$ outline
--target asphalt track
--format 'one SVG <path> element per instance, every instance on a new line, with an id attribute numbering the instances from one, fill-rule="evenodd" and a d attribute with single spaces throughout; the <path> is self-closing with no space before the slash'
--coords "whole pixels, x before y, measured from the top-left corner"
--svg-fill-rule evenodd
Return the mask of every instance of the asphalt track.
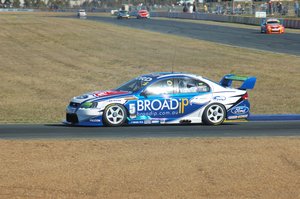
<path id="1" fill-rule="evenodd" d="M 183 22 L 171 20 L 160 20 L 156 18 L 152 18 L 149 20 L 139 20 L 134 18 L 127 20 L 126 19 L 120 20 L 116 19 L 116 17 L 98 16 L 89 16 L 85 19 L 90 20 L 99 21 L 128 27 L 157 32 L 187 37 L 202 40 L 225 44 L 239 47 L 256 49 L 280 53 L 285 53 L 300 56 L 300 34 L 290 33 L 269 35 L 260 33 L 260 28 L 258 25 L 256 29 L 251 29 L 230 27 L 214 25 L 195 23 L 185 21 Z"/>
<path id="2" fill-rule="evenodd" d="M 0 139 L 84 139 L 112 139 L 135 138 L 151 138 L 174 137 L 235 137 L 280 136 L 300 136 L 300 121 L 278 121 L 274 122 L 248 122 L 228 123 L 218 126 L 192 125 L 173 125 L 151 126 L 135 126 L 113 127 L 78 127 L 66 126 L 58 124 L 43 124 L 45 125 L 22 124 L 0 125 Z"/>

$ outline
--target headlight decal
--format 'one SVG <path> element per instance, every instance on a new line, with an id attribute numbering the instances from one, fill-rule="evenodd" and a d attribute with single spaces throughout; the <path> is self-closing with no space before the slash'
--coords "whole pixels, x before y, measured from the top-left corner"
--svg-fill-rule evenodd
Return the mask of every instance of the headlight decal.
<path id="1" fill-rule="evenodd" d="M 81 104 L 81 108 L 96 108 L 98 104 L 97 102 L 83 102 L 85 103 Z"/>

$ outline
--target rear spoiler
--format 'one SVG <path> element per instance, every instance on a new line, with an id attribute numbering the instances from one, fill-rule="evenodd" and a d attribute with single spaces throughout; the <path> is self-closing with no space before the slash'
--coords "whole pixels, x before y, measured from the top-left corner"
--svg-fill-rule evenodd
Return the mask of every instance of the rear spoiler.
<path id="1" fill-rule="evenodd" d="M 241 86 L 237 89 L 245 90 L 249 89 L 253 89 L 255 85 L 256 81 L 256 77 L 252 76 L 250 77 L 244 76 L 240 76 L 232 74 L 228 74 L 223 77 L 219 84 L 224 87 L 229 87 L 231 86 L 233 81 L 239 81 L 243 82 Z"/>

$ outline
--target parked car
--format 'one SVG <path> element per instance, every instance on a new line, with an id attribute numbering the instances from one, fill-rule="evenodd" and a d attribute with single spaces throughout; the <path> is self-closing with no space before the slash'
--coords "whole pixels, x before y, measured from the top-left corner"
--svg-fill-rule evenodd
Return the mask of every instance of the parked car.
<path id="1" fill-rule="evenodd" d="M 120 86 L 112 90 L 91 92 L 73 98 L 68 105 L 66 109 L 66 117 L 65 124 L 83 126 L 120 126 L 126 124 L 130 125 L 139 124 L 176 124 L 203 123 L 209 125 L 217 125 L 222 124 L 225 119 L 232 120 L 244 118 L 245 119 L 250 115 L 250 105 L 248 99 L 247 89 L 253 89 L 256 81 L 256 77 L 237 76 L 232 74 L 224 76 L 221 81 L 217 83 L 206 78 L 192 74 L 178 73 L 152 73 L 135 78 Z M 238 88 L 231 87 L 233 81 L 239 81 L 243 84 Z"/>
<path id="2" fill-rule="evenodd" d="M 271 34 L 275 33 L 282 34 L 285 32 L 285 27 L 281 24 L 280 20 L 279 20 L 275 18 L 270 18 L 272 19 L 262 20 L 261 27 L 261 33 Z"/>

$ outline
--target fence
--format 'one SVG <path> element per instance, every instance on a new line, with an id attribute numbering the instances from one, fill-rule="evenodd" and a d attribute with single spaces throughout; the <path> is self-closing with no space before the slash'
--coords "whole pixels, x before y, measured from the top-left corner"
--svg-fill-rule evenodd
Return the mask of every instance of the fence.
<path id="1" fill-rule="evenodd" d="M 207 13 L 223 15 L 254 15 L 256 11 L 265 11 L 269 15 L 277 17 L 300 17 L 299 2 L 297 6 L 294 1 L 287 1 L 279 2 L 279 1 L 271 3 L 263 2 L 234 2 L 213 2 L 198 4 L 196 6 L 196 11 L 202 13 Z M 166 12 L 164 11 L 173 12 L 183 12 L 185 6 L 178 6 L 172 5 L 174 6 L 151 6 L 150 9 L 156 12 Z"/>
<path id="2" fill-rule="evenodd" d="M 194 13 L 173 12 L 151 12 L 151 16 L 154 17 L 162 17 L 177 18 L 188 19 L 207 20 L 225 22 L 229 22 L 246 24 L 255 25 L 260 25 L 260 18 L 256 18 L 251 16 L 244 16 L 222 15 L 206 13 L 198 13 L 200 12 Z M 293 28 L 300 29 L 300 19 L 288 19 L 282 18 L 281 20 L 283 21 L 283 25 L 288 28 Z"/>

